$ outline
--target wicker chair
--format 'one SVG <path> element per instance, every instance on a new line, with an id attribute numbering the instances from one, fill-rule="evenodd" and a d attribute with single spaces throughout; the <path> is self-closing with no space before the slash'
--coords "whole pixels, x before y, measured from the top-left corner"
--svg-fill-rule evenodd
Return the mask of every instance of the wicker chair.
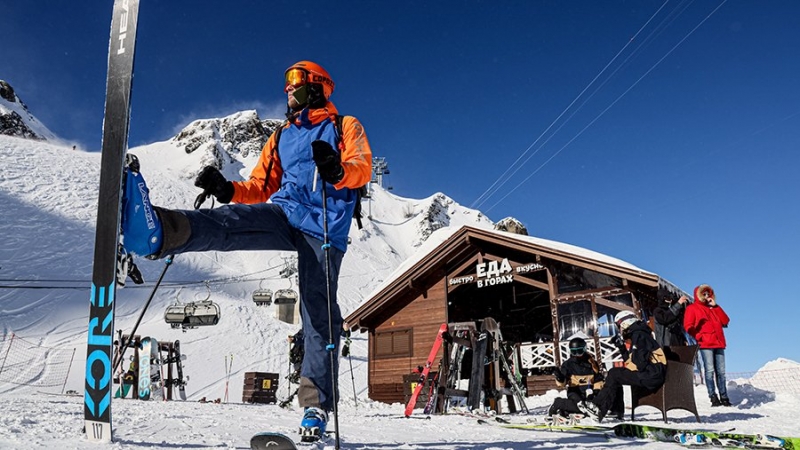
<path id="1" fill-rule="evenodd" d="M 694 361 L 697 351 L 697 345 L 690 346 L 667 346 L 663 347 L 667 361 L 667 370 L 665 382 L 657 391 L 651 391 L 633 386 L 631 390 L 632 397 L 631 418 L 633 422 L 636 408 L 645 405 L 654 407 L 662 412 L 664 422 L 667 423 L 667 412 L 674 409 L 683 409 L 694 414 L 698 422 L 701 422 L 697 409 L 694 394 Z"/>

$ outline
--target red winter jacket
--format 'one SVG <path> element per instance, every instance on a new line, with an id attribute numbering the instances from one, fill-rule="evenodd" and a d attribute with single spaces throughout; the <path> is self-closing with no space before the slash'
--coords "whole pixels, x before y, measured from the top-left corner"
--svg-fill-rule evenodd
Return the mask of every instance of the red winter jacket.
<path id="1" fill-rule="evenodd" d="M 730 320 L 722 308 L 717 305 L 712 307 L 701 301 L 699 293 L 703 290 L 710 290 L 715 300 L 715 296 L 710 286 L 702 285 L 695 289 L 694 294 L 695 301 L 686 307 L 684 318 L 684 327 L 687 332 L 697 340 L 700 349 L 722 349 L 726 348 L 726 342 L 723 330 L 728 324 Z"/>

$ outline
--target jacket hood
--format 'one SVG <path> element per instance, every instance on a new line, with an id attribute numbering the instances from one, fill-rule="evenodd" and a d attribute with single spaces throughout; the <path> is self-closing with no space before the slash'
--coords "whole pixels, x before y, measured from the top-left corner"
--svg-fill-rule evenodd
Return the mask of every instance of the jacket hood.
<path id="1" fill-rule="evenodd" d="M 701 293 L 705 291 L 710 291 L 712 297 L 716 302 L 716 297 L 713 288 L 709 285 L 705 284 L 701 284 L 694 289 L 694 301 L 700 304 L 706 304 L 702 300 Z"/>
<path id="2" fill-rule="evenodd" d="M 296 125 L 310 125 L 317 124 L 329 118 L 333 121 L 335 116 L 338 115 L 338 110 L 332 102 L 328 101 L 323 108 L 305 108 L 291 115 L 290 119 L 288 120 Z"/>
<path id="3" fill-rule="evenodd" d="M 677 301 L 677 297 L 676 297 L 671 293 L 660 289 L 657 293 L 658 306 L 668 306 L 673 302 Z"/>

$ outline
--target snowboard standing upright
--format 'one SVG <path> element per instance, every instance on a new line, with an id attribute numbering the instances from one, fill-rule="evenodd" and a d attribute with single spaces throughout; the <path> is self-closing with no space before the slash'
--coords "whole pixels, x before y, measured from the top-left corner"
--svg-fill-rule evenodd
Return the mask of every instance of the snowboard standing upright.
<path id="1" fill-rule="evenodd" d="M 176 382 L 178 387 L 179 394 L 179 398 L 184 401 L 188 399 L 187 398 L 185 388 L 186 381 L 183 376 L 182 357 L 180 347 L 180 341 L 177 339 L 174 343 L 174 347 L 175 361 L 177 372 L 177 376 L 178 378 Z"/>
<path id="2" fill-rule="evenodd" d="M 161 372 L 161 363 L 159 345 L 156 339 L 149 337 L 142 339 L 142 347 L 140 356 L 139 398 L 143 400 L 153 399 L 162 401 L 165 397 L 163 391 L 163 378 Z"/>
<path id="3" fill-rule="evenodd" d="M 116 265 L 120 223 L 121 180 L 127 146 L 134 53 L 139 0 L 114 0 L 108 58 L 108 67 L 102 143 L 101 169 L 94 254 L 87 342 L 87 357 L 85 369 L 84 420 L 84 430 L 89 441 L 112 442 L 112 426 L 111 401 L 113 385 L 112 380 L 112 345 L 114 334 L 114 320 Z"/>
<path id="4" fill-rule="evenodd" d="M 151 348 L 152 343 L 150 338 L 146 338 L 141 341 L 141 346 L 139 355 L 139 374 L 138 397 L 141 400 L 149 400 L 151 395 Z"/>

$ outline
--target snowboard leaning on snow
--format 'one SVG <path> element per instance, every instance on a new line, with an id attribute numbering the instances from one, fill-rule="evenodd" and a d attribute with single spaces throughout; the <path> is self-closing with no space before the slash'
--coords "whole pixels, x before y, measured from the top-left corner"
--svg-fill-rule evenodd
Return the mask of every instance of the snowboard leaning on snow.
<path id="1" fill-rule="evenodd" d="M 264 432 L 254 435 L 251 439 L 250 444 L 252 450 L 298 450 L 293 440 L 287 436 L 279 433 Z"/>

